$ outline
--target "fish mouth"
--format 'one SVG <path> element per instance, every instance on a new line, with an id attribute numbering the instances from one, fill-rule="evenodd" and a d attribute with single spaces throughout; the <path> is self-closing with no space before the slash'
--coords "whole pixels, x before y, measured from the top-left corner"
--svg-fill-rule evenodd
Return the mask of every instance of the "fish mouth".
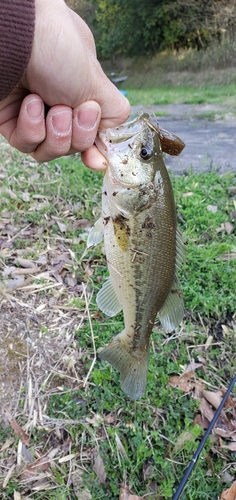
<path id="1" fill-rule="evenodd" d="M 107 160 L 111 153 L 119 152 L 120 154 L 128 148 L 126 147 L 130 147 L 142 130 L 142 126 L 141 119 L 144 115 L 140 115 L 139 117 L 134 119 L 119 126 L 119 127 L 107 129 L 106 131 L 100 131 L 96 137 L 95 144 L 98 149 L 103 155 Z"/>

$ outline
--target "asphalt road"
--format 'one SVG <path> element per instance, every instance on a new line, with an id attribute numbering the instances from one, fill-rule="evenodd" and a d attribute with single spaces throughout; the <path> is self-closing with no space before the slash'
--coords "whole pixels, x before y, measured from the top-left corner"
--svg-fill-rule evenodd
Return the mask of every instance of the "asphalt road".
<path id="1" fill-rule="evenodd" d="M 151 113 L 155 113 L 161 127 L 179 136 L 187 145 L 179 157 L 173 157 L 166 155 L 165 160 L 166 164 L 176 175 L 180 175 L 191 170 L 197 172 L 206 172 L 215 170 L 221 174 L 230 171 L 236 172 L 236 117 L 228 110 L 212 105 L 192 105 L 183 104 L 179 105 L 154 106 L 143 108 L 140 106 L 132 106 L 132 116 L 142 111 Z M 214 119 L 209 120 L 209 116 Z M 165 116 L 160 115 L 164 112 Z M 158 112 L 160 116 L 158 119 Z"/>

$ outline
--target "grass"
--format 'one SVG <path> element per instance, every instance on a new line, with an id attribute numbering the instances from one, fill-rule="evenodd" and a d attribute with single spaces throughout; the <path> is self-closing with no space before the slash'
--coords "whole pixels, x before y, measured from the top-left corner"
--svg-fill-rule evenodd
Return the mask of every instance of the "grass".
<path id="1" fill-rule="evenodd" d="M 207 103 L 214 104 L 219 106 L 232 107 L 232 110 L 235 111 L 235 101 L 236 85 L 232 84 L 224 87 L 219 85 L 204 85 L 200 87 L 192 85 L 176 87 L 165 85 L 157 86 L 154 88 L 128 89 L 128 95 L 131 105 L 137 105 L 141 102 L 143 106 L 175 104 L 203 104 Z"/>
<path id="2" fill-rule="evenodd" d="M 147 390 L 143 399 L 137 402 L 130 401 L 120 390 L 118 373 L 105 363 L 95 361 L 96 351 L 123 329 L 123 317 L 107 318 L 97 309 L 95 297 L 107 272 L 103 244 L 84 254 L 88 230 L 100 214 L 102 174 L 89 171 L 82 165 L 77 156 L 54 161 L 49 164 L 38 165 L 29 158 L 14 151 L 3 143 L 2 147 L 0 236 L 1 284 L 3 322 L 0 326 L 1 378 L 7 383 L 11 399 L 2 400 L 9 411 L 12 406 L 17 423 L 30 435 L 30 443 L 19 453 L 20 440 L 14 424 L 7 428 L 4 419 L 0 425 L 0 482 L 11 471 L 1 493 L 4 500 L 11 500 L 17 491 L 24 498 L 51 500 L 100 499 L 119 500 L 122 482 L 139 497 L 162 500 L 171 498 L 203 434 L 200 420 L 196 420 L 203 397 L 197 397 L 198 384 L 202 384 L 210 391 L 227 388 L 235 370 L 236 334 L 234 316 L 235 310 L 235 196 L 231 188 L 235 183 L 235 174 L 219 175 L 213 171 L 203 175 L 191 173 L 172 179 L 176 200 L 178 220 L 187 245 L 187 259 L 181 274 L 181 282 L 185 299 L 186 316 L 178 334 L 168 339 L 157 321 L 153 332 Z M 232 483 L 236 470 L 232 453 L 221 445 L 231 442 L 215 434 L 208 441 L 183 495 L 182 500 L 216 499 Z M 22 285 L 15 289 L 10 269 L 20 257 L 31 261 L 41 269 L 36 275 L 26 276 Z M 183 374 L 190 362 L 199 363 L 187 380 L 189 389 L 173 386 L 172 377 Z M 33 461 L 46 455 L 49 465 L 43 472 L 39 466 L 32 478 L 27 473 L 29 452 Z M 147 90 L 130 92 L 133 99 L 145 105 L 162 95 Z M 165 95 L 174 102 L 180 102 L 185 90 L 175 89 Z M 207 99 L 217 95 L 221 100 L 228 91 L 215 88 L 210 90 Z M 10 471 L 17 458 L 18 449 L 18 465 Z M 16 377 L 21 384 L 14 387 Z M 20 260 L 16 267 L 23 268 Z M 229 419 L 233 410 L 228 409 Z"/>

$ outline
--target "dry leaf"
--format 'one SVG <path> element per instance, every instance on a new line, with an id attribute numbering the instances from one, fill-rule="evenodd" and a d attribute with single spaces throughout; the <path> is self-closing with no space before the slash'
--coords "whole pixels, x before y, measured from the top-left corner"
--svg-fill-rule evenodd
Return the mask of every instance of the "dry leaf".
<path id="1" fill-rule="evenodd" d="M 75 496 L 76 496 L 78 500 L 92 500 L 92 497 L 89 491 L 86 487 L 83 487 L 83 479 L 84 473 L 82 470 L 78 469 L 72 474 L 72 476 L 71 477 L 73 485 Z"/>
<path id="2" fill-rule="evenodd" d="M 41 272 L 41 269 L 38 267 L 31 267 L 29 268 L 15 268 L 14 272 L 12 272 L 12 277 L 15 278 L 18 276 L 20 276 L 28 274 L 36 274 Z"/>
<path id="3" fill-rule="evenodd" d="M 182 193 L 182 196 L 185 197 L 189 197 L 193 195 L 195 193 L 191 192 L 185 192 L 187 193 Z"/>
<path id="4" fill-rule="evenodd" d="M 32 463 L 27 465 L 24 469 L 22 473 L 22 477 L 25 479 L 30 479 L 35 480 L 35 476 L 40 473 L 46 471 L 50 468 L 49 467 L 50 460 L 48 456 L 44 456 L 44 457 L 38 459 Z"/>
<path id="5" fill-rule="evenodd" d="M 218 259 L 215 260 L 222 260 L 227 261 L 232 259 L 236 259 L 236 252 L 231 252 L 233 253 L 227 253 L 223 254 L 216 258 Z"/>
<path id="6" fill-rule="evenodd" d="M 15 490 L 14 491 L 14 500 L 21 500 L 22 498 L 20 493 Z"/>
<path id="7" fill-rule="evenodd" d="M 201 363 L 199 363 L 191 362 L 188 366 L 186 370 L 183 372 L 182 377 L 183 375 L 185 376 L 190 373 L 193 372 L 199 368 L 200 368 L 204 365 Z"/>
<path id="8" fill-rule="evenodd" d="M 93 469 L 100 481 L 100 483 L 105 484 L 106 482 L 106 473 L 104 464 L 102 459 L 100 455 L 95 451 L 94 455 L 93 456 Z"/>
<path id="9" fill-rule="evenodd" d="M 234 477 L 226 470 L 222 473 L 221 477 L 222 475 L 222 480 L 221 478 L 222 483 L 229 483 L 233 481 L 234 479 Z"/>
<path id="10" fill-rule="evenodd" d="M 227 233 L 227 234 L 231 234 L 234 228 L 234 226 L 229 222 L 225 222 L 224 225 L 225 229 Z"/>
<path id="11" fill-rule="evenodd" d="M 66 232 L 67 228 L 66 224 L 63 223 L 58 220 L 56 220 L 56 222 L 61 232 Z"/>
<path id="12" fill-rule="evenodd" d="M 5 192 L 11 199 L 15 200 L 17 199 L 17 195 L 9 188 L 5 188 L 4 192 L 5 190 Z"/>
<path id="13" fill-rule="evenodd" d="M 214 392 L 206 390 L 203 390 L 203 395 L 208 402 L 216 409 L 218 408 L 222 400 L 222 392 L 220 391 Z"/>
<path id="14" fill-rule="evenodd" d="M 174 388 L 178 387 L 179 388 L 184 392 L 189 392 L 193 389 L 194 385 L 194 383 L 193 381 L 189 381 L 186 377 L 182 376 L 174 376 L 169 379 L 168 385 Z"/>
<path id="15" fill-rule="evenodd" d="M 19 195 L 21 199 L 25 202 L 29 202 L 30 200 L 30 196 L 28 192 L 24 192 Z"/>
<path id="16" fill-rule="evenodd" d="M 220 500 L 236 500 L 236 481 L 235 481 L 230 488 L 224 491 L 223 492 L 220 498 Z"/>
<path id="17" fill-rule="evenodd" d="M 126 485 L 122 485 L 120 492 L 119 500 L 144 500 L 144 497 L 136 496 L 138 495 L 133 495 L 132 493 Z"/>
<path id="18" fill-rule="evenodd" d="M 87 423 L 94 425 L 92 426 L 98 427 L 102 424 L 103 420 L 103 417 L 102 416 L 98 414 L 94 414 L 92 418 L 88 418 L 87 416 L 86 421 L 87 422 L 89 422 Z"/>
<path id="19" fill-rule="evenodd" d="M 70 461 L 77 456 L 75 455 L 77 454 L 73 453 L 71 454 L 65 455 L 65 456 L 60 458 L 58 461 L 60 463 L 64 463 Z"/>
<path id="20" fill-rule="evenodd" d="M 7 419 L 9 423 L 15 434 L 21 437 L 21 440 L 23 444 L 28 445 L 29 443 L 29 437 L 25 432 L 23 429 L 12 416 L 10 412 L 7 410 L 5 410 L 5 416 Z"/>
<path id="21" fill-rule="evenodd" d="M 202 399 L 201 403 L 199 408 L 203 416 L 210 422 L 214 416 L 214 412 L 211 407 L 209 403 L 204 399 Z"/>
<path id="22" fill-rule="evenodd" d="M 209 205 L 205 208 L 207 208 L 207 210 L 213 213 L 216 213 L 218 209 L 218 206 L 214 205 Z"/>
<path id="23" fill-rule="evenodd" d="M 177 452 L 181 450 L 184 446 L 187 440 L 188 441 L 193 441 L 195 440 L 192 433 L 189 431 L 183 431 L 178 438 L 176 443 L 175 444 L 175 452 Z"/>
<path id="24" fill-rule="evenodd" d="M 30 260 L 19 257 L 17 257 L 14 262 L 16 263 L 14 264 L 18 264 L 22 267 L 27 268 L 35 268 L 35 263 Z"/>
<path id="25" fill-rule="evenodd" d="M 118 450 L 119 450 L 120 454 L 122 457 L 124 459 L 128 460 L 128 457 L 124 447 L 118 435 L 115 432 L 115 438 Z"/>
<path id="26" fill-rule="evenodd" d="M 207 429 L 209 427 L 209 423 L 208 419 L 204 417 L 199 414 L 197 414 L 193 421 L 194 425 L 198 425 L 204 429 Z"/>
<path id="27" fill-rule="evenodd" d="M 236 451 L 236 442 L 231 442 L 233 443 L 229 443 L 228 445 L 221 445 L 221 448 L 227 449 L 231 451 Z"/>
<path id="28" fill-rule="evenodd" d="M 206 342 L 204 348 L 205 346 L 205 350 L 207 350 L 211 344 L 213 339 L 213 336 L 211 335 L 209 335 Z"/>
<path id="29" fill-rule="evenodd" d="M 10 280 L 6 285 L 7 290 L 11 290 L 12 291 L 17 289 L 25 284 L 25 280 L 23 275 L 21 278 L 17 279 Z"/>

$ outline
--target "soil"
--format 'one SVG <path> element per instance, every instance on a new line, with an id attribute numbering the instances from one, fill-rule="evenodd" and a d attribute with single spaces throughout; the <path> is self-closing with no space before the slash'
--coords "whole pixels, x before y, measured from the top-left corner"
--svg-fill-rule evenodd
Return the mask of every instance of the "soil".
<path id="1" fill-rule="evenodd" d="M 145 110 L 140 106 L 132 106 L 132 116 L 143 111 L 156 114 L 160 127 L 165 129 L 177 135 L 185 142 L 186 146 L 180 156 L 176 157 L 166 155 L 166 165 L 177 175 L 185 174 L 190 171 L 199 172 L 208 172 L 215 169 L 220 174 L 231 171 L 236 172 L 236 156 L 235 152 L 236 144 L 236 116 L 227 109 L 212 104 L 206 105 L 201 104 L 197 105 L 179 104 L 175 105 L 166 105 L 145 107 Z"/>

